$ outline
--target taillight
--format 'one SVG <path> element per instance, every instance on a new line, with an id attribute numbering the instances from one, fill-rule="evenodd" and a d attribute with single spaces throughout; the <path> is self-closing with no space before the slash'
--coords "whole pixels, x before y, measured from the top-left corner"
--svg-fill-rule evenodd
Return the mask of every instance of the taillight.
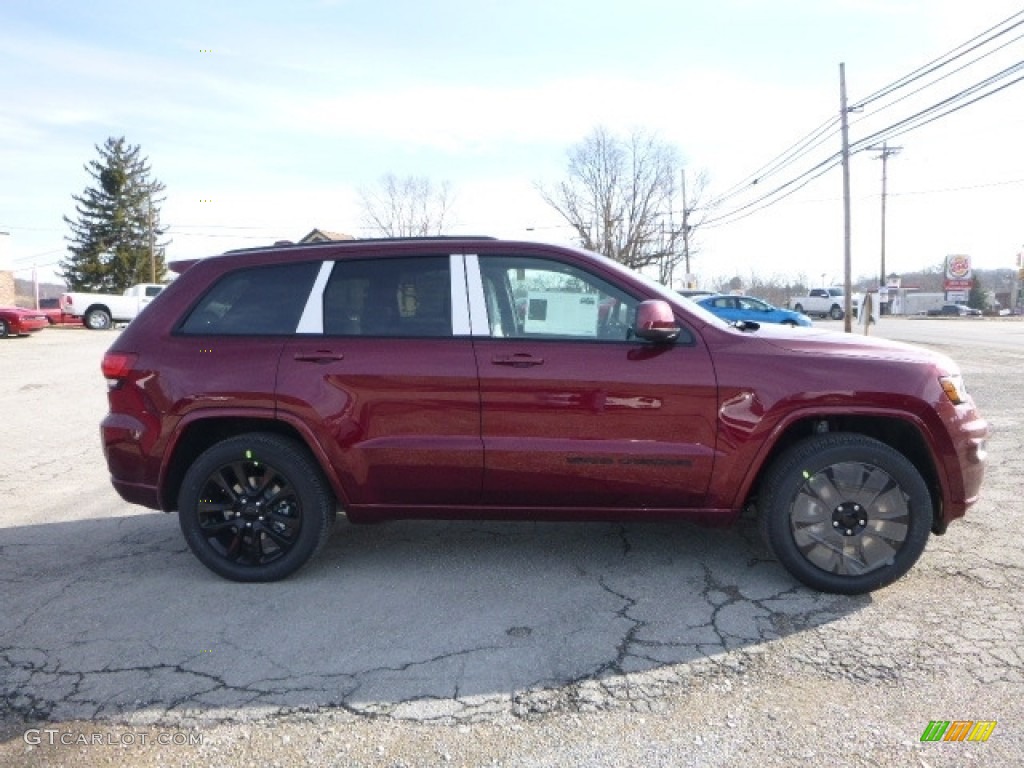
<path id="1" fill-rule="evenodd" d="M 104 356 L 101 366 L 102 373 L 105 378 L 114 382 L 119 381 L 127 376 L 132 370 L 138 355 L 133 353 L 108 352 Z"/>

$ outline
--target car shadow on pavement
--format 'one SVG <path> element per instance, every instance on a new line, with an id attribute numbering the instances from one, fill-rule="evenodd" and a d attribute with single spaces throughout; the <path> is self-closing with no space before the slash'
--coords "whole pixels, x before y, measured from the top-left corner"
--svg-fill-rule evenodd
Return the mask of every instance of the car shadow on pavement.
<path id="1" fill-rule="evenodd" d="M 187 550 L 173 516 L 144 513 L 131 516 L 4 529 L 0 563 L 6 603 L 0 622 L 0 688 L 9 732 L 11 723 L 107 718 L 142 723 L 204 721 L 335 707 L 362 713 L 429 719 L 505 710 L 520 714 L 628 695 L 627 687 L 712 671 L 720 664 L 755 663 L 757 652 L 781 637 L 839 619 L 870 604 L 871 598 L 822 595 L 796 584 L 767 553 L 748 519 L 724 531 L 679 524 L 404 522 L 357 527 L 340 518 L 320 557 L 290 579 L 273 584 L 237 584 L 210 574 Z"/>

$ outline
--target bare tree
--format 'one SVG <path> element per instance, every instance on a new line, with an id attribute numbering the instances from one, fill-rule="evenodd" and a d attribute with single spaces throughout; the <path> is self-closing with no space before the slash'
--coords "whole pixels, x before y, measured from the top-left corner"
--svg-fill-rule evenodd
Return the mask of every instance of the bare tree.
<path id="1" fill-rule="evenodd" d="M 625 138 L 617 137 L 601 126 L 583 141 L 569 150 L 568 178 L 552 188 L 537 187 L 543 199 L 559 213 L 575 231 L 582 247 L 599 252 L 635 269 L 659 264 L 662 282 L 668 282 L 683 253 L 684 230 L 692 238 L 696 224 L 691 214 L 694 206 L 688 202 L 685 216 L 677 193 L 681 163 L 678 150 L 645 131 L 637 130 Z M 702 181 L 695 186 L 694 201 L 704 186 Z"/>
<path id="2" fill-rule="evenodd" d="M 381 177 L 376 189 L 359 189 L 364 225 L 375 233 L 387 237 L 408 237 L 442 235 L 451 222 L 451 211 L 453 200 L 450 184 L 446 181 L 437 186 L 427 177 L 408 176 L 401 179 L 390 173 Z"/>

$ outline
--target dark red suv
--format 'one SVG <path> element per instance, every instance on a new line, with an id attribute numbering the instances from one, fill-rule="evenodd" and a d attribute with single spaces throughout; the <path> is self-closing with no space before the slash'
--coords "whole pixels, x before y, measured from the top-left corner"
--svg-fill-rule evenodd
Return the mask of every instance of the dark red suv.
<path id="1" fill-rule="evenodd" d="M 248 250 L 173 266 L 181 273 L 120 336 L 103 359 L 111 410 L 102 423 L 102 439 L 114 486 L 126 501 L 177 512 L 186 541 L 201 562 L 224 577 L 241 581 L 274 581 L 295 572 L 323 545 L 339 507 L 353 523 L 399 518 L 574 520 L 688 520 L 727 525 L 753 502 L 771 550 L 794 577 L 816 589 L 846 593 L 868 592 L 901 577 L 920 556 L 930 532 L 941 533 L 975 501 L 982 482 L 987 431 L 952 360 L 921 348 L 859 336 L 746 322 L 728 325 L 676 294 L 603 257 L 569 248 L 484 237 L 338 242 Z"/>

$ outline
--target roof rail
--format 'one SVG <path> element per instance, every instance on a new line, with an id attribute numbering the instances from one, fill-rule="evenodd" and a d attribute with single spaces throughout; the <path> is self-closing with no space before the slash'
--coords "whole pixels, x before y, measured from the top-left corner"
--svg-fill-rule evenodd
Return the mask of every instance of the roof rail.
<path id="1" fill-rule="evenodd" d="M 387 243 L 445 241 L 485 240 L 492 241 L 498 239 L 492 236 L 478 235 L 445 235 L 439 236 L 384 237 L 380 238 L 358 238 L 347 240 L 322 241 L 310 243 L 281 242 L 268 245 L 243 248 L 230 250 L 224 253 L 230 254 L 252 252 L 273 249 L 294 249 L 303 248 L 342 247 L 365 243 Z"/>

